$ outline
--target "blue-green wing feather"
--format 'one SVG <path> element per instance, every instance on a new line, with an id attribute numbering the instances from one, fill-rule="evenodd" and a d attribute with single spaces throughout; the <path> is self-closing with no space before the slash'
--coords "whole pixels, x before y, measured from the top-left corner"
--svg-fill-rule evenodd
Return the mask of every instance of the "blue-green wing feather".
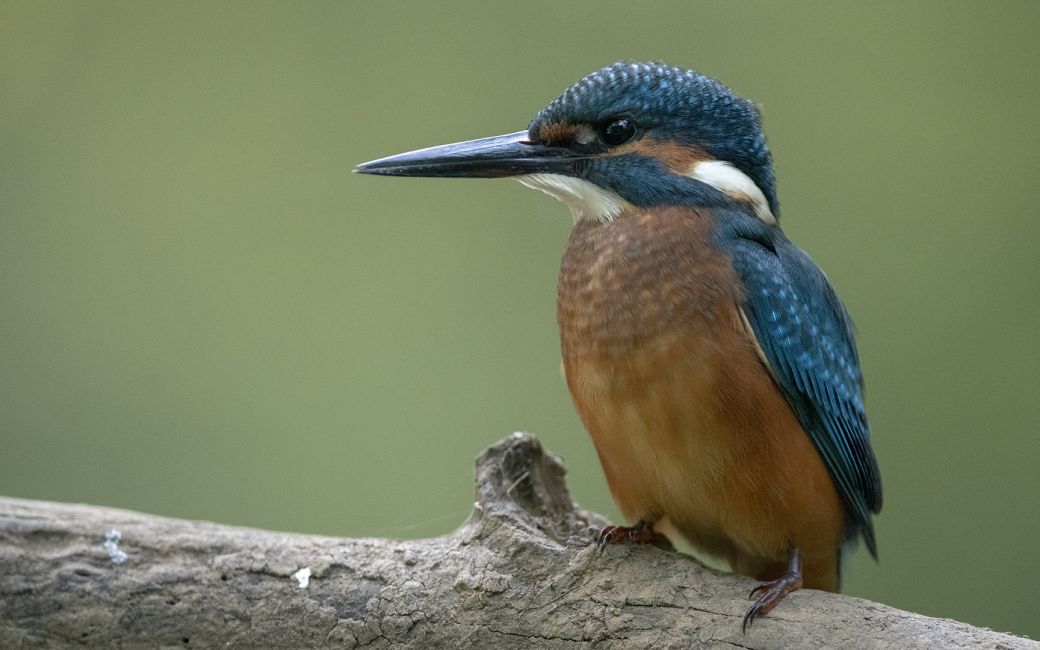
<path id="1" fill-rule="evenodd" d="M 781 236 L 767 248 L 754 240 L 738 240 L 730 245 L 734 265 L 744 285 L 744 311 L 776 381 L 827 467 L 851 514 L 852 530 L 862 533 L 869 550 L 876 558 L 876 547 L 871 513 L 879 512 L 882 504 L 881 482 L 877 463 L 870 444 L 870 434 L 862 397 L 862 376 L 850 319 L 824 274 L 805 253 Z"/>

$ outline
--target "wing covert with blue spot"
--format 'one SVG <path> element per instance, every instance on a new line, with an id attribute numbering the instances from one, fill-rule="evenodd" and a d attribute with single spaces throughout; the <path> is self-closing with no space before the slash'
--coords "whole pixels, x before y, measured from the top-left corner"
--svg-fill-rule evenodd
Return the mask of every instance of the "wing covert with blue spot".
<path id="1" fill-rule="evenodd" d="M 826 277 L 807 255 L 779 234 L 773 242 L 774 250 L 767 250 L 759 242 L 740 238 L 728 241 L 726 247 L 733 256 L 733 264 L 744 285 L 745 292 L 743 308 L 772 373 L 788 402 L 825 463 L 852 515 L 853 529 L 862 534 L 871 553 L 877 557 L 871 513 L 880 512 L 882 496 L 879 470 L 870 442 L 870 434 L 862 396 L 862 376 L 849 317 Z"/>

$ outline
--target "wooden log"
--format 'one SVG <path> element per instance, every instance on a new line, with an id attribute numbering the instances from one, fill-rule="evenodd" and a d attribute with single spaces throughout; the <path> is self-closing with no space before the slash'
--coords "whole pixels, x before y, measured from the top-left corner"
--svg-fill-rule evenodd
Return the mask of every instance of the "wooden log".
<path id="1" fill-rule="evenodd" d="M 605 520 L 574 505 L 567 491 L 562 463 L 529 434 L 515 434 L 487 449 L 477 461 L 476 502 L 470 517 L 451 535 L 427 540 L 347 539 L 275 532 L 167 518 L 108 508 L 0 498 L 0 648 L 69 646 L 138 647 L 552 648 L 779 648 L 1040 648 L 1034 641 L 943 619 L 931 618 L 851 597 L 808 590 L 792 593 L 781 606 L 743 634 L 740 625 L 754 581 L 710 570 L 689 556 L 652 547 L 613 546 L 600 553 L 592 541 Z"/>

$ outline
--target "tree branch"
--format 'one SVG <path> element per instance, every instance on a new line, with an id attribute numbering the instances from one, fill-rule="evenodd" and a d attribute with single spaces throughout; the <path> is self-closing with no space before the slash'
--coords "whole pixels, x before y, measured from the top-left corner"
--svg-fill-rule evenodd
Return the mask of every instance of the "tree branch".
<path id="1" fill-rule="evenodd" d="M 794 593 L 744 635 L 739 628 L 754 581 L 710 570 L 686 555 L 647 547 L 610 547 L 601 555 L 591 542 L 604 519 L 574 506 L 565 485 L 563 464 L 528 434 L 515 434 L 486 450 L 477 461 L 476 503 L 469 519 L 450 536 L 424 540 L 344 539 L 273 532 L 165 518 L 108 508 L 0 498 L 0 647 L 35 647 L 73 644 L 184 647 L 535 647 L 539 648 L 796 647 L 875 648 L 939 647 L 1040 648 L 1040 643 L 948 620 L 930 618 L 855 598 L 807 590 Z"/>

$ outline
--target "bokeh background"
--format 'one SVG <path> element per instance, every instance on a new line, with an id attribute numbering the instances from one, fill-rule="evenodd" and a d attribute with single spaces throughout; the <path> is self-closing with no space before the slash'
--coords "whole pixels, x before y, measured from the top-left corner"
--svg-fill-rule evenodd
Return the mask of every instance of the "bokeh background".
<path id="1" fill-rule="evenodd" d="M 617 518 L 593 451 L 561 382 L 554 310 L 556 270 L 571 220 L 564 206 L 510 181 L 385 180 L 348 173 L 359 162 L 409 149 L 522 129 L 538 109 L 580 76 L 620 58 L 659 59 L 712 74 L 761 105 L 776 161 L 785 230 L 825 268 L 858 322 L 875 443 L 885 482 L 885 508 L 877 522 L 881 564 L 858 552 L 847 572 L 846 591 L 903 608 L 1040 637 L 1036 587 L 1040 574 L 1040 216 L 1037 212 L 1040 3 L 996 3 L 514 3 L 12 2 L 0 1 L 0 494 L 118 506 L 174 516 L 333 535 L 417 537 L 448 533 L 467 516 L 472 498 L 472 459 L 484 446 L 515 430 L 530 430 L 568 461 L 573 494 L 583 505 Z"/>

